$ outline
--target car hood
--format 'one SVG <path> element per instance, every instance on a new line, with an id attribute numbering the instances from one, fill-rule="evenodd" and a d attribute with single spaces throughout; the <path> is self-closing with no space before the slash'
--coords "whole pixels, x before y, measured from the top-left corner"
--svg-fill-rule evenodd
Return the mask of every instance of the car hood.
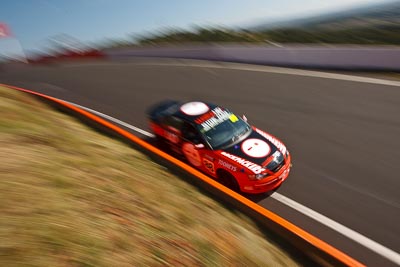
<path id="1" fill-rule="evenodd" d="M 277 151 L 281 152 L 286 159 L 286 148 L 282 142 L 281 142 L 275 137 L 257 128 L 253 127 L 251 134 L 239 142 L 225 149 L 221 150 L 221 155 L 228 157 L 234 156 L 256 164 L 260 166 L 265 166 L 272 160 L 275 155 L 279 154 Z"/>

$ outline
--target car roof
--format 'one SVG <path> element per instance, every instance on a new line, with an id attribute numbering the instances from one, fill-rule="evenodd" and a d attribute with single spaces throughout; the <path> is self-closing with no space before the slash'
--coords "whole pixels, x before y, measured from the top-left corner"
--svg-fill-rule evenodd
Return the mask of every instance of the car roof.
<path id="1" fill-rule="evenodd" d="M 219 106 L 212 103 L 200 101 L 188 101 L 190 102 L 185 102 L 181 103 L 177 109 L 174 114 L 175 116 L 187 121 L 193 122 L 205 114 L 218 107 L 219 107 L 223 109 L 225 108 Z"/>

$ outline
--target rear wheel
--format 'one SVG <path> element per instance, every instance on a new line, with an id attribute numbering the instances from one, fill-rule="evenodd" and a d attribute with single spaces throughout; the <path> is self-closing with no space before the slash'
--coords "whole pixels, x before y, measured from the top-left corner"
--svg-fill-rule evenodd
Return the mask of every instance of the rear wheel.
<path id="1" fill-rule="evenodd" d="M 240 190 L 239 184 L 232 174 L 222 170 L 219 170 L 218 172 L 218 176 L 220 180 L 221 184 L 222 184 L 227 187 L 236 192 L 239 192 Z"/>
<path id="2" fill-rule="evenodd" d="M 168 147 L 166 143 L 164 138 L 158 135 L 155 135 L 154 140 L 155 141 L 153 141 L 156 146 L 162 150 L 166 151 Z"/>

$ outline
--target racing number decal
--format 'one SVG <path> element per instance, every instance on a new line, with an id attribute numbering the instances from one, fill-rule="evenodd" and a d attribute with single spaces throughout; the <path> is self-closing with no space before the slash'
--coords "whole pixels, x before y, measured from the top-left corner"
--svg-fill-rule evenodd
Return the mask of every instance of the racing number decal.
<path id="1" fill-rule="evenodd" d="M 183 153 L 188 161 L 193 165 L 197 167 L 201 165 L 201 160 L 200 155 L 198 151 L 194 146 L 193 144 L 189 143 L 184 143 L 182 147 L 182 149 Z"/>
<path id="2" fill-rule="evenodd" d="M 253 139 L 248 139 L 242 143 L 242 151 L 247 155 L 256 158 L 261 158 L 267 156 L 270 152 L 270 148 L 268 144 L 264 141 L 259 139 L 257 139 L 251 138 Z"/>
<path id="3" fill-rule="evenodd" d="M 205 158 L 203 158 L 203 163 L 207 170 L 214 174 L 215 174 L 215 172 L 214 163 L 211 161 Z"/>

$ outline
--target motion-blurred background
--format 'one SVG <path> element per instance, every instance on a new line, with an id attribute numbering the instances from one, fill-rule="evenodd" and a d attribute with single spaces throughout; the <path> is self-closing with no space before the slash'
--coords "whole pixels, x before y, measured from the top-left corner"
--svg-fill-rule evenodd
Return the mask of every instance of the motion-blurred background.
<path id="1" fill-rule="evenodd" d="M 0 10 L 0 55 L 3 60 L 15 59 L 20 60 L 63 55 L 67 54 L 71 56 L 88 51 L 112 48 L 147 46 L 174 44 L 223 43 L 257 44 L 265 46 L 282 47 L 296 44 L 341 45 L 345 44 L 368 45 L 400 45 L 400 1 L 377 0 L 325 1 L 311 0 L 297 1 L 293 0 L 245 1 L 213 1 L 209 0 L 197 2 L 173 1 L 51 1 L 3 1 Z"/>

